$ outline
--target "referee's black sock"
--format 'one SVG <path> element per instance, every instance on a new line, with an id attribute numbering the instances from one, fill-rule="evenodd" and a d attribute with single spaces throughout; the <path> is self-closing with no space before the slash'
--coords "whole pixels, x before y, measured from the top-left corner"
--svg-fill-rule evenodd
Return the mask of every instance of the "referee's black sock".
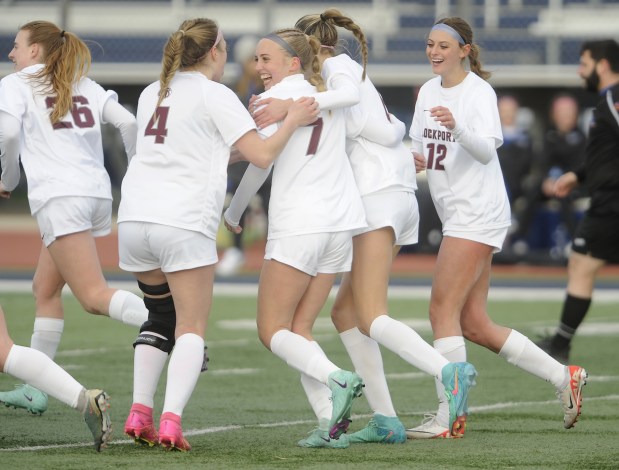
<path id="1" fill-rule="evenodd" d="M 568 346 L 578 327 L 581 324 L 587 313 L 591 303 L 591 298 L 580 298 L 567 294 L 564 303 L 559 326 L 551 344 L 553 348 L 561 349 Z"/>

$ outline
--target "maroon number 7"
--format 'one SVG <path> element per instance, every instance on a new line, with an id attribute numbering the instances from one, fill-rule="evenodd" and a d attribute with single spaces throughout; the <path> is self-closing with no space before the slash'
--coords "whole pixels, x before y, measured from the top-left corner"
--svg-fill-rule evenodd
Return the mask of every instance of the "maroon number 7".
<path id="1" fill-rule="evenodd" d="M 315 155 L 319 142 L 321 134 L 323 127 L 323 118 L 319 118 L 308 126 L 314 126 L 307 149 L 306 156 L 311 155 Z"/>

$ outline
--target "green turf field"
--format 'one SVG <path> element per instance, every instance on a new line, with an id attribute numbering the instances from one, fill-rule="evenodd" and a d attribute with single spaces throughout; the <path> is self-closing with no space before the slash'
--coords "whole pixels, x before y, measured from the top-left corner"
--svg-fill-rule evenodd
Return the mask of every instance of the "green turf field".
<path id="1" fill-rule="evenodd" d="M 481 373 L 470 397 L 471 414 L 464 440 L 410 441 L 402 445 L 359 444 L 343 450 L 297 448 L 295 443 L 314 427 L 314 419 L 299 382 L 299 375 L 261 346 L 257 338 L 254 321 L 255 299 L 247 296 L 227 297 L 215 297 L 207 338 L 211 359 L 209 371 L 202 375 L 183 416 L 184 433 L 194 448 L 188 453 L 168 453 L 159 448 L 146 449 L 135 445 L 121 432 L 131 403 L 132 379 L 132 342 L 137 331 L 118 322 L 85 314 L 74 299 L 67 296 L 65 332 L 56 360 L 88 388 L 103 387 L 111 396 L 115 441 L 99 455 L 93 450 L 89 433 L 78 412 L 51 398 L 48 411 L 38 418 L 23 411 L 0 407 L 0 469 L 86 469 L 301 468 L 539 468 L 584 469 L 619 468 L 619 368 L 615 354 L 619 332 L 618 303 L 595 303 L 572 349 L 572 360 L 586 367 L 591 377 L 584 391 L 583 413 L 575 428 L 566 432 L 562 425 L 562 413 L 552 386 L 510 365 L 493 354 L 476 346 L 468 346 L 469 358 Z M 395 407 L 406 426 L 418 425 L 425 413 L 436 409 L 434 380 L 411 367 L 389 351 L 382 352 Z M 490 310 L 497 322 L 510 326 L 533 338 L 556 324 L 560 301 L 541 302 L 510 300 L 490 303 Z M 19 344 L 28 345 L 32 329 L 34 301 L 29 294 L 4 294 L 0 294 L 12 338 Z M 414 326 L 424 338 L 431 341 L 426 300 L 392 299 L 391 315 Z M 329 320 L 326 308 L 316 326 L 316 337 L 333 362 L 348 370 L 352 366 Z M 352 432 L 365 425 L 370 412 L 364 396 L 354 403 Z M 12 388 L 16 380 L 0 374 L 0 391 Z M 156 413 L 161 411 L 165 382 L 162 378 L 156 402 Z"/>

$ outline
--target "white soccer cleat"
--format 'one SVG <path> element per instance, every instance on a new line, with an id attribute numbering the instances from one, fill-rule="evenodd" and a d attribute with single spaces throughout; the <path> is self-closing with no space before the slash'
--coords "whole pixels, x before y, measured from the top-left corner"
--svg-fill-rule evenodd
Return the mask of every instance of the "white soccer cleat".
<path id="1" fill-rule="evenodd" d="M 582 401 L 582 387 L 586 384 L 587 372 L 581 367 L 574 365 L 567 366 L 570 379 L 568 385 L 562 390 L 557 390 L 557 396 L 561 402 L 564 413 L 564 427 L 567 429 L 573 428 L 581 413 Z"/>
<path id="2" fill-rule="evenodd" d="M 426 414 L 421 425 L 414 428 L 406 429 L 407 438 L 412 439 L 431 439 L 452 438 L 451 433 L 449 428 L 438 423 L 436 415 L 430 414 Z"/>
<path id="3" fill-rule="evenodd" d="M 87 425 L 93 436 L 95 449 L 99 452 L 104 447 L 111 441 L 112 426 L 109 411 L 110 406 L 109 397 L 105 392 L 99 389 L 86 390 L 87 405 L 83 413 L 83 418 Z"/>

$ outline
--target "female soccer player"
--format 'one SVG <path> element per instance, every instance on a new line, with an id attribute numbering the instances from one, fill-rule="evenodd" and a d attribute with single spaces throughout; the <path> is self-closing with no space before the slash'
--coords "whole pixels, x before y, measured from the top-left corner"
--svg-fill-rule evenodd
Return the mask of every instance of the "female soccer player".
<path id="1" fill-rule="evenodd" d="M 195 386 L 203 363 L 204 333 L 211 306 L 215 264 L 217 260 L 216 239 L 226 188 L 226 172 L 233 144 L 250 162 L 266 168 L 280 152 L 297 127 L 315 121 L 318 109 L 312 99 L 299 100 L 278 131 L 268 139 L 262 141 L 250 115 L 233 91 L 220 83 L 227 59 L 226 42 L 221 29 L 209 18 L 185 20 L 169 38 L 164 49 L 160 79 L 147 87 L 139 98 L 137 115 L 138 127 L 137 153 L 132 160 L 122 184 L 122 196 L 118 214 L 120 267 L 134 274 L 144 295 L 149 315 L 135 343 L 133 404 L 124 430 L 138 442 L 186 451 L 191 447 L 182 434 L 181 416 Z M 170 351 L 165 398 L 158 434 L 153 425 L 153 401 L 159 379 Z"/>
<path id="2" fill-rule="evenodd" d="M 43 353 L 31 348 L 15 345 L 9 335 L 4 316 L 2 306 L 0 306 L 0 370 L 5 373 L 34 386 L 41 393 L 50 395 L 75 409 L 80 411 L 93 436 L 96 450 L 99 451 L 110 441 L 112 429 L 109 413 L 109 399 L 105 392 L 99 389 L 87 390 L 62 368 Z"/>
<path id="3" fill-rule="evenodd" d="M 67 284 L 84 309 L 90 313 L 109 316 L 124 323 L 137 326 L 145 322 L 148 313 L 141 298 L 129 292 L 108 287 L 101 270 L 94 238 L 109 234 L 111 230 L 112 198 L 110 179 L 103 165 L 101 123 L 108 122 L 120 129 L 128 158 L 135 153 L 135 117 L 117 102 L 116 92 L 107 91 L 86 76 L 91 62 L 90 51 L 84 42 L 74 34 L 46 21 L 33 21 L 22 26 L 18 32 L 9 58 L 15 65 L 16 72 L 5 77 L 0 84 L 0 147 L 2 151 L 2 174 L 0 178 L 0 194 L 8 197 L 19 181 L 19 157 L 27 177 L 30 209 L 38 224 L 43 244 L 33 280 L 33 291 L 36 303 L 36 317 L 30 346 L 54 358 L 64 327 L 64 315 L 61 298 L 62 288 Z M 0 399 L 14 406 L 41 413 L 47 409 L 47 398 L 27 384 L 11 392 L 0 393 Z M 34 400 L 24 399 L 26 394 Z"/>
<path id="4" fill-rule="evenodd" d="M 357 231 L 353 239 L 353 259 L 351 272 L 344 274 L 332 311 L 332 317 L 356 370 L 365 382 L 365 392 L 374 414 L 367 427 L 349 436 L 349 442 L 401 443 L 406 441 L 405 430 L 394 409 L 384 374 L 379 343 L 390 349 L 412 365 L 450 384 L 449 389 L 454 386 L 455 370 L 459 368 L 460 396 L 451 403 L 454 433 L 458 432 L 458 413 L 466 409 L 466 399 L 475 377 L 475 369 L 469 364 L 451 364 L 408 326 L 389 317 L 387 295 L 391 264 L 401 245 L 417 243 L 419 214 L 415 194 L 416 185 L 414 163 L 402 141 L 406 127 L 394 116 L 389 114 L 378 92 L 365 72 L 367 57 L 367 43 L 362 30 L 354 21 L 336 9 L 329 9 L 320 14 L 306 15 L 297 21 L 295 27 L 318 38 L 321 43 L 319 58 L 322 64 L 322 74 L 330 90 L 315 96 L 322 109 L 357 102 L 344 110 L 348 132 L 347 151 L 364 206 L 368 227 Z M 345 54 L 335 55 L 335 48 L 338 44 L 338 26 L 353 32 L 361 47 L 363 67 Z M 308 377 L 302 374 L 302 383 L 319 420 L 329 411 L 328 393 Z M 312 333 L 299 329 L 305 325 L 298 325 L 295 332 L 304 335 Z"/>
<path id="5" fill-rule="evenodd" d="M 387 114 L 380 96 L 369 80 L 363 85 L 364 70 L 347 56 L 343 56 L 338 60 L 333 60 L 333 46 L 322 42 L 318 57 L 325 67 L 321 72 L 333 90 L 319 93 L 315 97 L 323 109 L 339 107 L 358 102 L 361 96 L 364 102 L 344 112 L 346 125 L 354 139 L 348 143 L 349 152 L 355 156 L 352 167 L 354 176 L 363 179 L 363 184 L 356 183 L 362 191 L 364 205 L 366 192 L 372 193 L 376 186 L 407 192 L 406 173 L 414 181 L 414 168 L 406 150 L 397 146 L 403 137 L 404 125 Z M 350 436 L 349 442 L 403 442 L 406 438 L 403 426 L 396 417 L 385 380 L 380 352 L 375 342 L 370 340 L 357 329 L 349 278 L 346 274 L 336 304 L 334 318 L 343 334 L 342 338 L 353 359 L 358 372 L 362 371 L 370 384 L 368 399 L 377 413 L 367 428 Z M 301 380 L 309 400 L 319 420 L 319 431 L 298 443 L 303 446 L 333 446 L 320 439 L 320 429 L 331 413 L 330 390 L 320 382 L 302 372 Z M 322 15 L 310 15 L 297 22 L 297 28 L 316 35 L 311 29 L 320 21 L 333 20 L 334 24 L 327 27 L 334 45 L 337 41 L 335 22 L 349 26 L 358 37 L 367 57 L 367 48 L 362 31 L 348 18 L 343 16 L 336 10 L 329 10 Z M 432 357 L 413 361 L 432 373 L 441 373 L 442 366 L 449 364 L 411 330 L 397 321 L 397 327 L 406 329 L 413 333 L 413 338 L 406 338 L 415 357 L 420 353 L 417 348 L 424 350 Z M 379 296 L 375 283 L 380 291 L 384 288 L 385 305 L 388 276 L 388 266 L 386 278 L 379 276 L 363 287 L 364 295 L 360 293 L 363 304 L 375 302 L 375 296 Z M 390 201 L 403 203 L 412 213 L 403 215 L 402 232 L 416 233 L 415 212 L 402 201 Z M 292 332 L 310 339 L 312 322 L 294 322 Z M 382 152 L 389 155 L 390 163 L 382 164 L 376 154 Z M 363 134 L 377 140 L 389 142 L 379 145 L 361 136 Z M 278 101 L 273 98 L 261 98 L 259 105 Z M 356 253 L 361 250 L 356 244 L 357 239 L 365 235 L 358 235 L 353 238 Z M 402 171 L 403 181 L 394 181 L 399 177 L 392 173 Z M 353 255 L 353 273 L 360 268 Z M 365 234 L 369 229 L 363 228 L 352 232 Z M 386 311 L 386 307 L 369 320 L 369 322 Z M 389 254 L 393 246 L 393 240 L 389 238 Z M 430 363 L 432 358 L 436 359 L 437 367 Z M 468 393 L 468 385 L 462 388 L 464 394 Z M 370 250 L 375 252 L 378 247 L 374 245 Z M 392 263 L 390 254 L 387 264 Z"/>
<path id="6" fill-rule="evenodd" d="M 510 208 L 496 150 L 502 142 L 496 94 L 486 80 L 490 74 L 483 69 L 479 59 L 479 48 L 473 41 L 473 31 L 467 22 L 455 16 L 437 21 L 428 35 L 426 53 L 436 77 L 422 86 L 416 104 L 410 133 L 413 154 L 419 169 L 426 168 L 429 187 L 438 214 L 442 222 L 443 234 L 435 268 L 431 294 L 430 315 L 437 350 L 451 361 L 466 361 L 465 338 L 489 349 L 513 364 L 553 384 L 563 407 L 565 428 L 571 428 L 577 420 L 581 407 L 581 390 L 587 375 L 583 368 L 576 366 L 563 366 L 518 331 L 495 324 L 486 312 L 492 255 L 501 249 L 510 223 Z M 417 438 L 449 437 L 447 410 L 442 384 L 438 382 L 439 414 L 428 416 L 422 425 L 408 431 L 410 437 Z M 468 57 L 470 72 L 464 67 Z"/>
<path id="7" fill-rule="evenodd" d="M 362 380 L 357 374 L 342 370 L 329 360 L 320 347 L 311 337 L 311 328 L 326 300 L 337 273 L 349 270 L 351 261 L 351 240 L 353 231 L 365 226 L 363 207 L 345 151 L 345 119 L 341 110 L 322 113 L 314 125 L 297 130 L 284 151 L 274 163 L 266 251 L 259 284 L 257 321 L 260 340 L 266 347 L 292 367 L 330 388 L 333 404 L 332 411 L 321 427 L 307 439 L 331 447 L 347 447 L 347 440 L 338 438 L 348 427 L 352 400 L 361 394 Z M 256 51 L 256 69 L 262 78 L 266 91 L 260 96 L 287 99 L 315 94 L 317 89 L 325 89 L 316 55 L 320 46 L 316 38 L 309 37 L 295 29 L 284 29 L 268 35 L 259 42 Z M 228 227 L 240 233 L 239 219 L 251 197 L 269 174 L 270 169 L 262 170 L 250 165 L 224 216 Z M 276 124 L 260 130 L 265 137 L 278 129 Z M 306 331 L 306 335 L 296 334 L 297 330 Z"/>

